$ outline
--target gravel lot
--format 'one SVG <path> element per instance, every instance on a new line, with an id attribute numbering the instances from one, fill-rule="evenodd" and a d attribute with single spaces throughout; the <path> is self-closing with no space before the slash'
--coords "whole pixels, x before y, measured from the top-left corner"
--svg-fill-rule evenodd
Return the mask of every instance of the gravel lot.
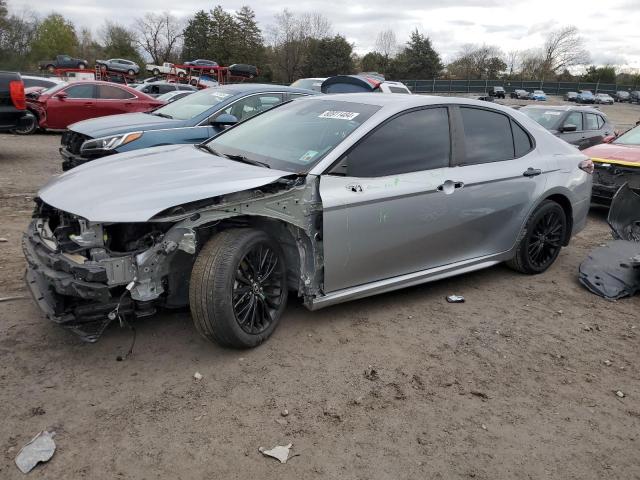
<path id="1" fill-rule="evenodd" d="M 24 478 L 12 462 L 20 447 L 45 428 L 55 429 L 58 448 L 53 459 L 30 474 L 31 478 L 152 479 L 223 478 L 478 479 L 640 479 L 640 400 L 639 297 L 609 303 L 583 289 L 577 281 L 577 267 L 590 250 L 610 238 L 604 211 L 592 211 L 587 228 L 574 239 L 547 273 L 533 277 L 520 275 L 502 266 L 310 313 L 294 298 L 274 336 L 265 345 L 250 351 L 225 350 L 200 339 L 192 326 L 188 312 L 166 313 L 136 323 L 137 337 L 132 357 L 119 361 L 132 342 L 132 332 L 113 325 L 97 344 L 89 345 L 44 319 L 29 297 L 0 304 L 0 479 Z M 22 278 L 24 267 L 19 238 L 31 215 L 33 194 L 52 175 L 59 173 L 58 134 L 19 137 L 0 134 L 0 236 L 8 240 L 0 244 L 0 297 L 27 295 Z M 617 105 L 601 107 L 617 125 L 633 124 L 640 115 L 639 106 Z M 261 455 L 257 448 L 292 443 L 295 456 L 285 466 Z M 444 297 L 453 293 L 466 296 L 465 304 L 447 304 Z M 371 365 L 377 375 L 364 375 Z M 196 371 L 203 375 L 201 382 L 193 379 Z"/>

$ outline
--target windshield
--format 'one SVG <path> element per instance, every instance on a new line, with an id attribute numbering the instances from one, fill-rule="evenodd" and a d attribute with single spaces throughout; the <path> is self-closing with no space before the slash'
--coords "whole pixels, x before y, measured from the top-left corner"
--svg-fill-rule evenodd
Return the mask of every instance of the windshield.
<path id="1" fill-rule="evenodd" d="M 543 94 L 545 93 L 541 90 L 536 90 L 535 89 L 534 94 Z"/>
<path id="2" fill-rule="evenodd" d="M 323 79 L 300 79 L 289 85 L 292 87 L 312 90 L 320 92 Z"/>
<path id="3" fill-rule="evenodd" d="M 633 145 L 640 146 L 640 127 L 635 127 L 625 133 L 611 143 L 617 144 L 624 145 Z"/>
<path id="4" fill-rule="evenodd" d="M 520 110 L 520 111 L 538 123 L 542 126 L 547 129 L 553 129 L 558 122 L 562 113 L 561 111 L 548 110 L 544 109 L 534 108 L 524 108 Z"/>
<path id="5" fill-rule="evenodd" d="M 207 144 L 210 148 L 223 155 L 241 156 L 251 160 L 265 163 L 274 168 L 295 172 L 307 172 L 317 163 L 378 110 L 380 106 L 350 102 L 327 100 L 296 100 L 257 116 L 240 124 L 216 137 Z"/>
<path id="6" fill-rule="evenodd" d="M 166 117 L 174 119 L 185 120 L 191 119 L 198 116 L 212 107 L 222 102 L 235 94 L 227 92 L 212 87 L 197 92 L 180 99 L 156 110 L 152 114 Z"/>

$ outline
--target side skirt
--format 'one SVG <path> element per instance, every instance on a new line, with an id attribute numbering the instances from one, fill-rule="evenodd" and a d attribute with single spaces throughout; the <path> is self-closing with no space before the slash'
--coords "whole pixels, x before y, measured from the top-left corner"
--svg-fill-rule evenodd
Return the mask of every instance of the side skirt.
<path id="1" fill-rule="evenodd" d="M 421 284 L 430 282 L 486 268 L 500 263 L 508 259 L 513 255 L 509 252 L 487 256 L 403 275 L 366 284 L 335 291 L 323 296 L 309 299 L 304 304 L 311 310 L 316 310 L 336 304 Z"/>

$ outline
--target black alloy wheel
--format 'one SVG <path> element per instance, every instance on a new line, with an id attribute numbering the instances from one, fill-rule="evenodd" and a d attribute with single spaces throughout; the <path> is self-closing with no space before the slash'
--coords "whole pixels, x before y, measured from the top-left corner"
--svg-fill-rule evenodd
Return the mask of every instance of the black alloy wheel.
<path id="1" fill-rule="evenodd" d="M 283 299 L 284 281 L 279 265 L 279 256 L 265 243 L 261 243 L 254 246 L 239 263 L 236 272 L 232 293 L 233 308 L 236 319 L 239 325 L 246 333 L 254 335 L 264 332 L 272 323 L 281 307 Z"/>

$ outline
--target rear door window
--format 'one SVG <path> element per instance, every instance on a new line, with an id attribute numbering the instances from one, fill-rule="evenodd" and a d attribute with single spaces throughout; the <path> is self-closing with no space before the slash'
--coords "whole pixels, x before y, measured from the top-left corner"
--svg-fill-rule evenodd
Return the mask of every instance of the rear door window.
<path id="1" fill-rule="evenodd" d="M 128 91 L 114 86 L 108 85 L 98 85 L 98 99 L 130 99 L 136 97 Z"/>
<path id="2" fill-rule="evenodd" d="M 589 113 L 585 113 L 587 114 L 584 114 L 585 122 L 584 129 L 587 130 L 596 130 L 599 128 L 598 125 L 598 115 Z"/>
<path id="3" fill-rule="evenodd" d="M 354 147 L 346 156 L 347 175 L 355 177 L 377 177 L 401 174 L 439 168 L 448 167 L 450 159 L 450 138 L 448 112 L 446 107 L 438 107 L 409 112 L 396 117 L 383 124 Z"/>
<path id="4" fill-rule="evenodd" d="M 502 161 L 514 158 L 514 141 L 509 117 L 500 113 L 476 108 L 460 107 L 464 131 L 463 138 L 465 145 L 465 158 L 462 164 L 467 165 Z"/>

